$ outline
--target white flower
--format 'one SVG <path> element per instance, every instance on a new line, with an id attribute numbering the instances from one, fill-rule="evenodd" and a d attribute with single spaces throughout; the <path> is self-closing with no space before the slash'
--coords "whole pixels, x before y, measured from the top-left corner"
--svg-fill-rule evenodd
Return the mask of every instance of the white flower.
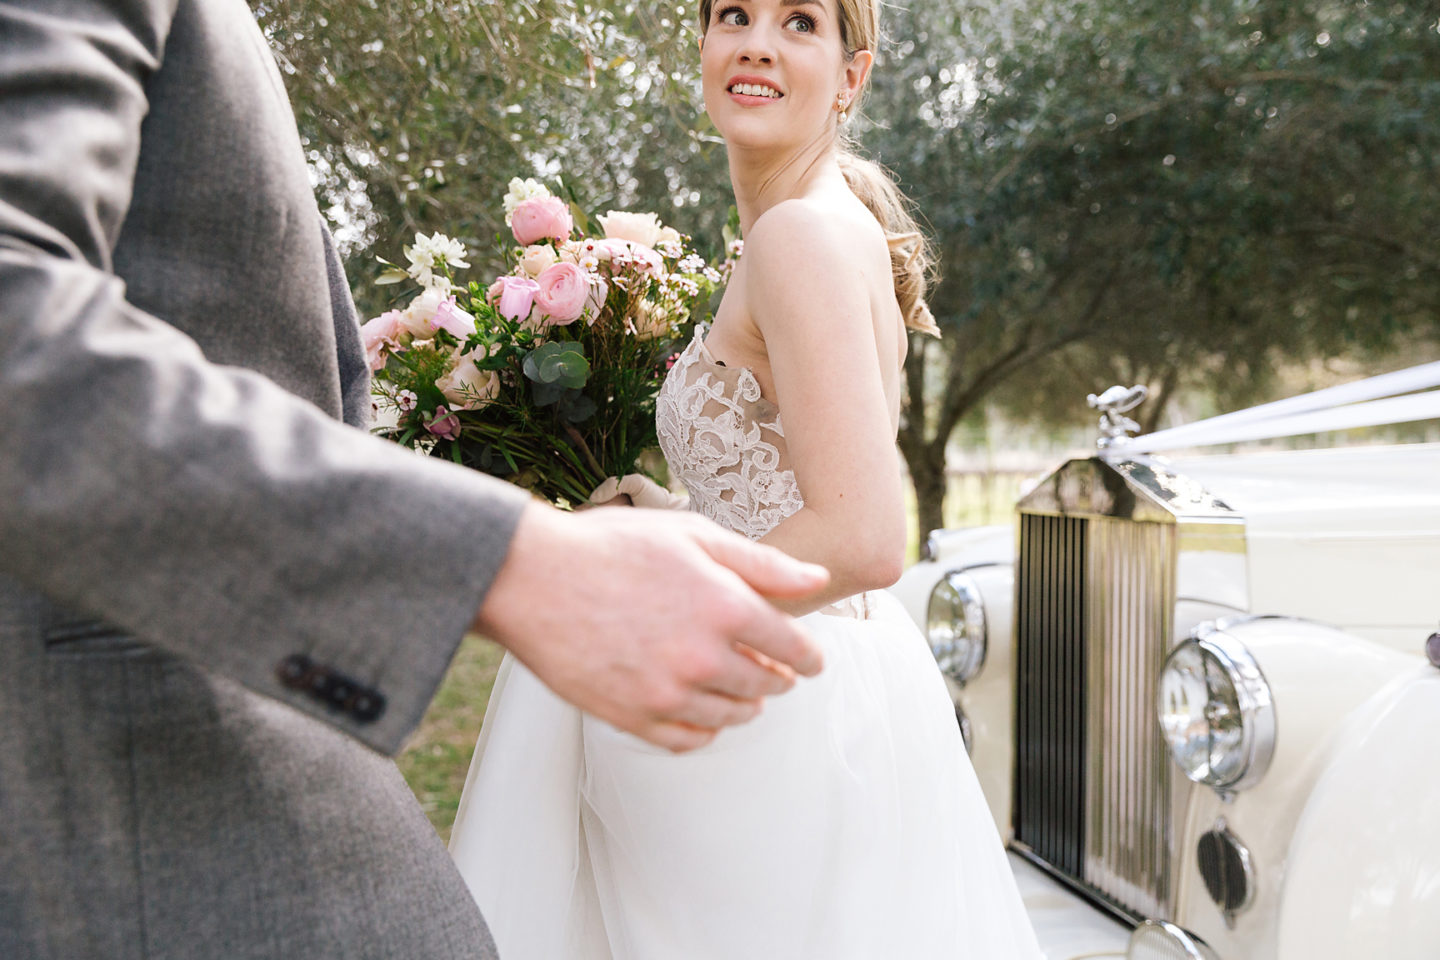
<path id="1" fill-rule="evenodd" d="M 744 243 L 742 239 L 735 239 L 729 246 L 727 252 L 728 259 L 738 259 L 742 256 Z"/>
<path id="2" fill-rule="evenodd" d="M 625 240 L 646 247 L 653 247 L 657 241 L 661 239 L 662 227 L 655 213 L 637 213 L 610 210 L 604 215 L 597 218 L 605 233 L 606 238 Z"/>
<path id="3" fill-rule="evenodd" d="M 654 248 L 668 259 L 674 259 L 680 257 L 682 249 L 679 243 L 666 240 L 658 240 Z"/>
<path id="4" fill-rule="evenodd" d="M 548 267 L 557 262 L 558 258 L 556 251 L 548 244 L 526 246 L 519 259 L 519 263 L 526 275 L 532 278 L 536 278 Z"/>
<path id="5" fill-rule="evenodd" d="M 600 260 L 593 254 L 586 254 L 580 257 L 578 265 L 583 269 L 592 274 L 598 272 Z"/>
<path id="6" fill-rule="evenodd" d="M 699 256 L 694 254 L 690 254 L 681 259 L 677 266 L 678 271 L 686 273 L 695 273 L 699 272 L 705 268 L 705 260 Z"/>
<path id="7" fill-rule="evenodd" d="M 439 233 L 427 237 L 417 233 L 414 245 L 403 250 L 410 263 L 406 272 L 425 288 L 442 287 L 448 291 L 450 285 L 447 281 L 434 275 L 435 266 L 442 263 L 451 267 L 469 267 L 469 263 L 465 261 L 466 250 L 460 241 Z"/>
<path id="8" fill-rule="evenodd" d="M 433 322 L 441 305 L 450 299 L 450 291 L 434 286 L 429 286 L 402 311 L 400 323 L 412 337 L 430 337 L 435 329 Z"/>
<path id="9" fill-rule="evenodd" d="M 396 396 L 396 403 L 400 410 L 407 412 L 414 409 L 418 402 L 418 396 L 412 391 L 406 389 L 400 391 Z"/>
<path id="10" fill-rule="evenodd" d="M 517 177 L 510 180 L 508 186 L 508 191 L 503 199 L 506 225 L 511 225 L 511 218 L 514 211 L 519 204 L 531 198 L 551 196 L 550 191 L 541 183 L 531 178 L 521 179 Z"/>

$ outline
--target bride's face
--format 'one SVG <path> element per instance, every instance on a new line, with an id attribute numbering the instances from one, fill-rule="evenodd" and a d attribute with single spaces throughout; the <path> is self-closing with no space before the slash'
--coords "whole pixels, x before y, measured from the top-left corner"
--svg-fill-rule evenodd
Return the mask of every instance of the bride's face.
<path id="1" fill-rule="evenodd" d="M 706 109 L 722 136 L 733 146 L 782 148 L 813 141 L 837 123 L 837 96 L 849 102 L 858 91 L 871 55 L 863 52 L 847 59 L 842 42 L 836 0 L 716 0 L 702 42 L 702 77 Z"/>

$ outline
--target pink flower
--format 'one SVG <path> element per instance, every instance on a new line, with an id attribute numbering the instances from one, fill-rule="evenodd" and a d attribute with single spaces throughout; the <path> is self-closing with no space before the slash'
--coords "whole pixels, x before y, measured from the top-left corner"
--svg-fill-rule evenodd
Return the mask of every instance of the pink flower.
<path id="1" fill-rule="evenodd" d="M 658 275 L 663 270 L 663 259 L 659 253 L 652 248 L 622 239 L 608 238 L 593 242 L 593 253 L 600 261 L 610 261 L 617 270 L 633 266 L 643 273 Z"/>
<path id="2" fill-rule="evenodd" d="M 507 276 L 499 278 L 489 289 L 490 298 L 495 302 L 501 315 L 512 320 L 523 320 L 529 317 L 540 285 L 536 281 L 526 277 Z"/>
<path id="3" fill-rule="evenodd" d="M 568 206 L 559 197 L 550 196 L 529 198 L 516 206 L 511 219 L 512 230 L 517 241 L 522 245 L 527 246 L 547 238 L 562 242 L 568 239 L 574 225 Z"/>
<path id="4" fill-rule="evenodd" d="M 449 411 L 444 404 L 437 406 L 432 419 L 425 423 L 425 428 L 434 435 L 442 439 L 457 440 L 460 435 L 460 422 L 457 416 Z"/>
<path id="5" fill-rule="evenodd" d="M 462 341 L 476 332 L 475 320 L 471 315 L 459 307 L 455 297 L 450 296 L 439 304 L 430 320 L 432 330 L 446 330 Z"/>
<path id="6" fill-rule="evenodd" d="M 398 348 L 398 336 L 404 331 L 403 314 L 397 310 L 391 310 L 366 322 L 360 329 L 362 340 L 370 367 L 374 372 L 384 368 L 386 348 L 392 350 Z"/>
<path id="7" fill-rule="evenodd" d="M 590 284 L 585 271 L 575 264 L 560 262 L 547 267 L 538 278 L 539 289 L 535 296 L 536 305 L 554 324 L 563 325 L 571 323 L 582 315 L 590 298 Z"/>

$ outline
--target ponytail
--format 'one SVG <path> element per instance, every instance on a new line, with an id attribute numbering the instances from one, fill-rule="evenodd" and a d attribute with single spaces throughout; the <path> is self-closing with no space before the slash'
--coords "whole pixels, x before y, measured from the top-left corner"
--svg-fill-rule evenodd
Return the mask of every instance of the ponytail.
<path id="1" fill-rule="evenodd" d="M 907 329 L 939 337 L 940 331 L 925 301 L 925 294 L 934 263 L 926 240 L 908 209 L 908 202 L 890 174 L 878 164 L 862 158 L 842 147 L 838 157 L 840 168 L 851 190 L 873 214 L 884 231 L 890 254 L 895 292 Z"/>

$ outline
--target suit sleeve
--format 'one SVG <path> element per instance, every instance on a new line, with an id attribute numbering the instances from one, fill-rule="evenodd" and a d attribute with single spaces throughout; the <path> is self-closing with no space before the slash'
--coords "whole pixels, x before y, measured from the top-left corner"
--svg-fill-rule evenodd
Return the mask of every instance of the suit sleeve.
<path id="1" fill-rule="evenodd" d="M 526 494 L 498 481 L 400 449 L 341 423 L 251 370 L 208 363 L 197 344 L 168 323 L 131 305 L 110 261 L 128 207 L 146 108 L 145 82 L 160 63 L 174 0 L 0 0 L 0 571 L 46 596 L 328 721 L 384 752 L 395 752 L 418 721 L 503 559 Z"/>

